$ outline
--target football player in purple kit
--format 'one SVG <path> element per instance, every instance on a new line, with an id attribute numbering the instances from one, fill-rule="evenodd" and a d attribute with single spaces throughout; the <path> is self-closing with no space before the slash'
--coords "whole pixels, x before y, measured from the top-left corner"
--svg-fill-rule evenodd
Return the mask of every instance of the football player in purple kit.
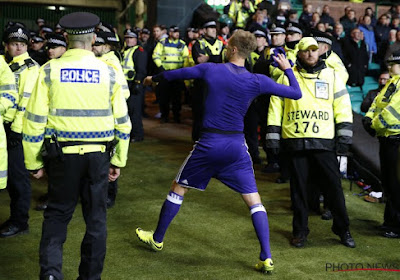
<path id="1" fill-rule="evenodd" d="M 199 64 L 193 67 L 164 72 L 152 77 L 147 77 L 144 82 L 148 84 L 165 79 L 169 81 L 177 79 L 203 79 L 208 85 L 208 93 L 205 100 L 203 126 L 202 134 L 189 155 L 184 162 L 172 184 L 171 189 L 163 205 L 155 232 L 137 228 L 136 233 L 139 239 L 156 251 L 162 250 L 164 235 L 169 225 L 178 212 L 183 201 L 183 197 L 189 188 L 204 190 L 212 177 L 216 178 L 233 190 L 241 194 L 250 211 L 254 227 L 261 246 L 260 260 L 256 265 L 256 269 L 265 273 L 270 273 L 273 269 L 269 240 L 269 228 L 267 214 L 260 197 L 256 184 L 252 162 L 248 151 L 243 132 L 243 120 L 249 106 L 254 98 L 261 94 L 272 94 L 288 98 L 301 99 L 301 92 L 288 60 L 281 54 L 274 58 L 290 81 L 290 86 L 286 86 L 276 83 L 265 75 L 253 74 L 247 71 L 244 66 L 245 60 L 256 47 L 256 38 L 249 32 L 238 29 L 230 39 L 227 48 L 227 56 L 229 63 L 220 64 L 210 63 Z"/>

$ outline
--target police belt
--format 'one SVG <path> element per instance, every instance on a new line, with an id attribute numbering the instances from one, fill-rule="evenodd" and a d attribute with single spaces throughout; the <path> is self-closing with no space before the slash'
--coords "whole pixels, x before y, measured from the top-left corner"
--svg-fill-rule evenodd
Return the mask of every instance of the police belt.
<path id="1" fill-rule="evenodd" d="M 243 134 L 243 132 L 241 131 L 227 131 L 214 128 L 204 128 L 200 131 L 203 132 L 205 132 L 221 134 Z"/>
<path id="2" fill-rule="evenodd" d="M 77 146 L 70 146 L 64 147 L 62 148 L 62 152 L 65 154 L 77 154 L 82 155 L 88 153 L 96 152 L 100 152 L 104 153 L 106 150 L 106 146 L 104 145 L 79 145 Z"/>
<path id="3" fill-rule="evenodd" d="M 87 153 L 97 152 L 101 152 L 103 153 L 107 151 L 111 151 L 114 147 L 115 143 L 113 141 L 109 142 L 92 142 L 74 141 L 70 141 L 68 142 L 58 142 L 63 154 L 76 154 L 83 155 Z"/>

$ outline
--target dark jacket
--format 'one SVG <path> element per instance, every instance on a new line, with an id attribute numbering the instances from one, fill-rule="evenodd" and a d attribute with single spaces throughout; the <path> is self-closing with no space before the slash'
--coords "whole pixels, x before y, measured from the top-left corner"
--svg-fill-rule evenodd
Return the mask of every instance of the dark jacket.
<path id="1" fill-rule="evenodd" d="M 360 47 L 355 41 L 350 38 L 346 38 L 343 42 L 343 49 L 342 47 L 343 55 L 343 61 L 347 70 L 349 74 L 349 78 L 347 84 L 351 86 L 362 86 L 364 82 L 364 78 L 368 67 L 369 56 L 368 54 L 366 45 L 364 41 L 361 41 Z"/>

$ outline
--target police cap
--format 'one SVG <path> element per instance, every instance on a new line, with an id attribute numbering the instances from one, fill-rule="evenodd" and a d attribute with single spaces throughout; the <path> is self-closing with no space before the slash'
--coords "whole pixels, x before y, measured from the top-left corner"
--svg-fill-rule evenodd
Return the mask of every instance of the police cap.
<path id="1" fill-rule="evenodd" d="M 171 27 L 170 25 L 169 32 L 179 32 L 180 31 L 178 26 L 174 25 L 172 25 Z"/>
<path id="2" fill-rule="evenodd" d="M 44 38 L 42 38 L 42 37 L 35 34 L 36 35 L 32 36 L 32 42 L 38 43 L 43 42 L 44 42 Z"/>
<path id="3" fill-rule="evenodd" d="M 29 31 L 22 27 L 16 26 L 14 25 L 6 30 L 5 37 L 5 42 L 8 43 L 12 41 L 16 41 L 23 42 L 27 44 L 28 44 L 30 38 Z"/>
<path id="4" fill-rule="evenodd" d="M 45 45 L 49 48 L 63 47 L 67 47 L 66 39 L 61 34 L 53 33 L 48 33 L 50 34 L 46 34 L 47 44 Z"/>
<path id="5" fill-rule="evenodd" d="M 263 31 L 259 29 L 256 30 L 252 33 L 257 37 L 262 37 L 267 38 L 267 34 Z"/>
<path id="6" fill-rule="evenodd" d="M 395 51 L 397 52 L 394 52 L 388 57 L 387 62 L 389 64 L 400 64 L 400 51 Z"/>
<path id="7" fill-rule="evenodd" d="M 148 28 L 143 28 L 141 32 L 141 33 L 150 35 L 151 32 L 150 31 Z"/>
<path id="8" fill-rule="evenodd" d="M 53 33 L 53 29 L 47 26 L 42 26 L 41 29 L 42 32 L 49 33 Z"/>
<path id="9" fill-rule="evenodd" d="M 270 33 L 271 35 L 278 34 L 284 34 L 286 33 L 285 29 L 282 25 L 278 25 L 274 23 L 270 27 Z"/>
<path id="10" fill-rule="evenodd" d="M 96 15 L 91 13 L 85 12 L 76 12 L 74 13 L 68 14 L 64 16 L 60 19 L 59 23 L 66 31 L 69 34 L 77 35 L 82 34 L 86 34 L 94 32 L 95 28 L 100 22 L 100 18 Z"/>
<path id="11" fill-rule="evenodd" d="M 109 32 L 114 32 L 114 28 L 113 25 L 109 24 L 110 23 L 101 22 L 98 27 L 98 29 L 102 30 L 100 31 Z"/>
<path id="12" fill-rule="evenodd" d="M 133 29 L 126 29 L 124 32 L 124 37 L 127 38 L 137 38 L 137 34 L 133 31 L 131 30 Z"/>
<path id="13" fill-rule="evenodd" d="M 318 43 L 325 43 L 331 46 L 333 41 L 333 37 L 329 34 L 325 32 L 322 32 L 318 30 L 312 30 L 310 34 L 310 36 L 314 38 Z"/>
<path id="14" fill-rule="evenodd" d="M 296 33 L 303 34 L 302 28 L 301 28 L 300 24 L 293 22 L 289 22 L 286 27 L 286 33 Z"/>
<path id="15" fill-rule="evenodd" d="M 99 31 L 95 33 L 97 36 L 94 45 L 105 45 L 103 44 L 115 45 L 119 42 L 115 34 L 116 33 L 110 32 Z"/>
<path id="16" fill-rule="evenodd" d="M 203 24 L 203 28 L 216 28 L 217 24 L 216 25 L 216 21 L 212 20 L 213 21 L 208 21 Z"/>

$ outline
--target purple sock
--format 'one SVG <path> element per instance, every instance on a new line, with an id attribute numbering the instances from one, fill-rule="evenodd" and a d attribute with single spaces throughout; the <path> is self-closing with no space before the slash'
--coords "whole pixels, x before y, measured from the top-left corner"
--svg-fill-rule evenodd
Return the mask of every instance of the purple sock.
<path id="1" fill-rule="evenodd" d="M 264 261 L 265 259 L 270 258 L 271 258 L 271 253 L 269 241 L 269 227 L 267 214 L 265 209 L 263 205 L 261 204 L 256 204 L 251 207 L 250 206 L 250 211 L 252 218 L 253 225 L 260 243 L 261 250 L 260 255 L 260 260 Z"/>
<path id="2" fill-rule="evenodd" d="M 171 222 L 178 212 L 183 201 L 183 196 L 181 196 L 171 191 L 170 191 L 163 205 L 161 210 L 157 227 L 153 235 L 153 239 L 157 242 L 162 242 L 167 229 Z"/>

